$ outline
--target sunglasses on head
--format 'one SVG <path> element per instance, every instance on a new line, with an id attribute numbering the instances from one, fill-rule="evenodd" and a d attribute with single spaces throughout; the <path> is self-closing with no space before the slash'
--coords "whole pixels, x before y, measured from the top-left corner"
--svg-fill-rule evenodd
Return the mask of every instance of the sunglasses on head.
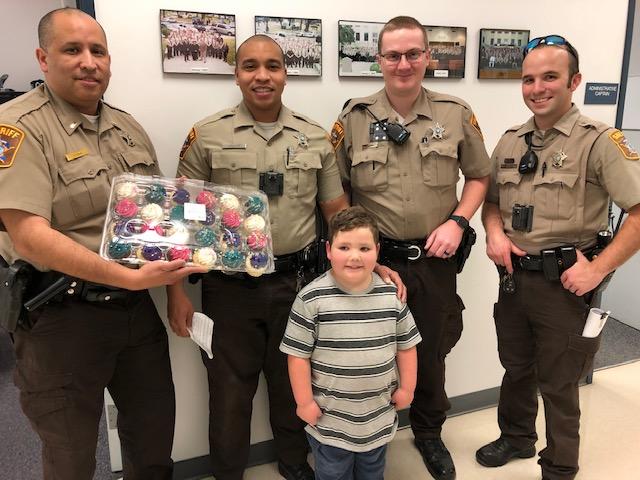
<path id="1" fill-rule="evenodd" d="M 532 50 L 542 45 L 566 46 L 569 53 L 577 60 L 578 56 L 577 52 L 573 46 L 562 36 L 553 34 L 554 35 L 549 35 L 535 38 L 529 41 L 523 50 L 523 58 Z"/>

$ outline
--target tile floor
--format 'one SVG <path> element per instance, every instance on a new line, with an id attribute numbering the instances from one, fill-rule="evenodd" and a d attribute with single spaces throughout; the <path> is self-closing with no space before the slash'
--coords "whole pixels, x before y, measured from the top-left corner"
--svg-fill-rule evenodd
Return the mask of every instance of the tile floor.
<path id="1" fill-rule="evenodd" d="M 580 461 L 581 469 L 576 480 L 640 480 L 640 361 L 632 363 L 596 372 L 593 384 L 581 387 L 582 424 L 581 429 L 582 444 Z M 496 408 L 490 408 L 448 419 L 444 427 L 443 438 L 453 455 L 457 470 L 457 480 L 539 480 L 541 475 L 535 458 L 515 461 L 496 469 L 485 468 L 475 462 L 475 450 L 484 444 L 497 438 L 499 432 L 496 421 Z M 385 480 L 427 480 L 432 479 L 423 465 L 419 454 L 412 444 L 412 434 L 409 428 L 398 432 L 388 451 Z M 245 480 L 281 480 L 275 464 L 266 464 L 248 469 L 245 474 Z M 538 450 L 544 446 L 544 420 L 541 413 L 538 417 L 538 430 L 541 440 L 537 443 Z"/>

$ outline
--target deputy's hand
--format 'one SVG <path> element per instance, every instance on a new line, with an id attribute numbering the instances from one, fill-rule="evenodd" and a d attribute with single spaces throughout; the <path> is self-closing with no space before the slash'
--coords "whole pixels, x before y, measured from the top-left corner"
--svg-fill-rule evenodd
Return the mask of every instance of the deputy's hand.
<path id="1" fill-rule="evenodd" d="M 594 263 L 589 261 L 579 250 L 576 250 L 577 260 L 575 264 L 564 272 L 560 277 L 563 287 L 578 296 L 582 296 L 597 287 L 607 274 L 607 272 L 602 272 L 598 270 Z"/>
<path id="2" fill-rule="evenodd" d="M 399 387 L 392 395 L 391 400 L 396 410 L 401 410 L 409 407 L 414 397 L 414 392 Z"/>
<path id="3" fill-rule="evenodd" d="M 400 276 L 396 271 L 386 266 L 377 263 L 374 270 L 382 279 L 385 283 L 389 284 L 393 283 L 397 288 L 397 295 L 398 299 L 404 303 L 406 303 L 407 293 L 407 289 Z"/>
<path id="4" fill-rule="evenodd" d="M 130 271 L 124 288 L 131 290 L 140 290 L 167 285 L 171 285 L 183 279 L 191 274 L 200 273 L 206 273 L 208 269 L 198 266 L 185 266 L 185 261 L 181 260 L 165 261 L 159 260 L 146 263 L 139 269 Z"/>
<path id="5" fill-rule="evenodd" d="M 168 288 L 168 307 L 167 305 L 169 323 L 171 328 L 176 335 L 183 337 L 190 337 L 187 328 L 191 327 L 194 311 L 192 303 L 182 288 Z"/>
<path id="6" fill-rule="evenodd" d="M 304 421 L 311 426 L 316 425 L 318 418 L 323 414 L 317 403 L 313 400 L 307 404 L 303 405 L 298 405 L 296 411 L 296 415 Z"/>
<path id="7" fill-rule="evenodd" d="M 452 257 L 455 253 L 462 239 L 463 231 L 454 220 L 447 220 L 433 231 L 428 237 L 424 248 L 427 252 L 428 257 L 436 257 L 445 259 Z"/>
<path id="8" fill-rule="evenodd" d="M 509 274 L 513 274 L 513 267 L 511 259 L 511 254 L 513 253 L 519 256 L 526 255 L 526 251 L 520 249 L 510 240 L 503 231 L 487 236 L 487 244 L 486 251 L 489 258 L 497 265 L 504 266 Z"/>

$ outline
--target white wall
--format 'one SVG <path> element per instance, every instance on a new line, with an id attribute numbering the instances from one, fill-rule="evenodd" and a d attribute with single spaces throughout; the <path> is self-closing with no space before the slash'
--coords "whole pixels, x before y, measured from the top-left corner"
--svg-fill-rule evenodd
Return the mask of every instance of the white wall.
<path id="1" fill-rule="evenodd" d="M 556 32 L 567 36 L 580 52 L 584 81 L 619 83 L 626 24 L 627 0 L 611 0 L 605 8 L 599 0 L 541 0 L 527 4 L 506 0 L 460 0 L 453 9 L 448 2 L 373 3 L 369 0 L 309 2 L 260 1 L 252 0 L 217 4 L 208 0 L 165 0 L 160 4 L 153 0 L 95 0 L 96 16 L 107 32 L 111 51 L 113 76 L 106 100 L 131 112 L 148 131 L 155 145 L 165 174 L 172 176 L 176 170 L 178 152 L 192 124 L 203 117 L 238 102 L 241 96 L 231 76 L 218 76 L 163 74 L 161 64 L 159 21 L 159 8 L 236 14 L 238 42 L 254 33 L 254 15 L 264 15 L 321 18 L 323 22 L 323 78 L 290 77 L 283 99 L 288 106 L 313 118 L 329 130 L 346 99 L 364 95 L 382 88 L 382 79 L 337 78 L 337 23 L 339 19 L 383 21 L 400 14 L 413 15 L 424 24 L 467 26 L 466 78 L 459 80 L 432 79 L 425 83 L 430 88 L 462 97 L 472 105 L 481 124 L 489 151 L 493 149 L 501 133 L 510 125 L 524 122 L 530 114 L 521 101 L 519 81 L 505 80 L 476 80 L 479 28 L 494 27 L 531 30 L 532 37 Z M 484 254 L 484 235 L 479 221 L 476 217 L 472 223 L 479 232 L 478 244 L 464 272 L 460 277 L 460 292 L 467 306 L 463 338 L 449 358 L 447 387 L 449 395 L 454 396 L 498 386 L 503 372 L 497 360 L 495 333 L 491 316 L 497 290 L 495 270 Z M 179 460 L 205 454 L 207 450 L 206 378 L 196 348 L 186 340 L 171 337 L 171 352 L 177 391 L 178 413 L 174 459 Z M 267 421 L 265 393 L 263 384 L 254 403 L 253 443 L 271 437 Z M 615 118 L 615 106 L 590 106 L 582 108 L 585 114 L 613 125 Z M 580 87 L 573 98 L 582 107 L 584 88 Z M 156 291 L 156 298 L 163 303 L 164 293 Z"/>
<path id="2" fill-rule="evenodd" d="M 19 7 L 11 0 L 0 0 L 0 12 L 2 12 L 3 20 L 0 30 L 1 59 L 0 66 L 0 75 L 7 73 L 9 77 L 3 88 L 10 88 L 17 91 L 25 91 L 31 88 L 30 84 L 32 80 L 44 78 L 35 59 L 35 50 L 38 46 L 37 35 L 37 23 L 44 14 L 51 10 L 65 6 L 64 0 L 30 0 Z"/>

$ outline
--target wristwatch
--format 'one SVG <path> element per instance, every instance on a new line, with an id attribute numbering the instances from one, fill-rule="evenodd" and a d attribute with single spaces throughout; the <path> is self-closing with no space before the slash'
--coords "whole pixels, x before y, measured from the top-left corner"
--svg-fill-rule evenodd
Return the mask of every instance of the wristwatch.
<path id="1" fill-rule="evenodd" d="M 465 230 L 467 229 L 469 225 L 469 221 L 463 216 L 458 215 L 454 215 L 452 214 L 447 218 L 453 220 L 461 229 Z"/>

